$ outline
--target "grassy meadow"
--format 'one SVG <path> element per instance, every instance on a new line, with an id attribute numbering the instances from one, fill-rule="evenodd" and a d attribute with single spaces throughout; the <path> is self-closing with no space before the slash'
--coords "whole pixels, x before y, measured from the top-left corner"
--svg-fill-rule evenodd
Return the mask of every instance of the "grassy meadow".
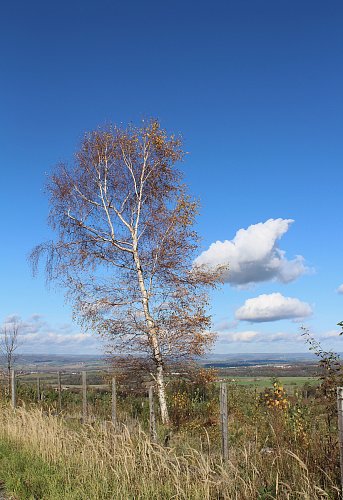
<path id="1" fill-rule="evenodd" d="M 319 383 L 318 378 L 314 377 L 306 377 L 288 376 L 284 377 L 278 377 L 280 384 L 284 387 L 290 392 L 294 390 L 302 390 L 304 386 L 317 386 Z M 260 391 L 261 391 L 270 384 L 271 377 L 262 376 L 260 377 L 239 376 L 234 378 L 232 377 L 227 377 L 227 381 L 232 381 L 240 385 L 247 387 L 255 388 Z"/>
<path id="2" fill-rule="evenodd" d="M 4 482 L 7 493 L 18 499 L 84 499 L 90 500 L 125 499 L 238 499 L 340 499 L 339 456 L 334 398 L 329 400 L 322 397 L 318 380 L 306 377 L 300 380 L 290 377 L 273 381 L 265 377 L 243 378 L 228 382 L 229 446 L 229 461 L 222 459 L 218 383 L 201 369 L 195 382 L 180 380 L 171 381 L 168 387 L 168 397 L 172 426 L 167 428 L 157 424 L 158 443 L 151 442 L 149 435 L 149 408 L 145 392 L 125 391 L 122 386 L 118 392 L 118 422 L 115 427 L 110 421 L 110 401 L 108 393 L 91 388 L 89 392 L 88 407 L 89 418 L 86 424 L 81 424 L 80 401 L 78 393 L 64 394 L 64 410 L 58 415 L 54 389 L 45 388 L 45 399 L 38 404 L 35 400 L 34 387 L 28 392 L 29 385 L 19 387 L 19 405 L 14 411 L 4 399 L 0 408 L 0 480 Z M 313 392 L 304 394 L 303 388 L 313 385 Z"/>

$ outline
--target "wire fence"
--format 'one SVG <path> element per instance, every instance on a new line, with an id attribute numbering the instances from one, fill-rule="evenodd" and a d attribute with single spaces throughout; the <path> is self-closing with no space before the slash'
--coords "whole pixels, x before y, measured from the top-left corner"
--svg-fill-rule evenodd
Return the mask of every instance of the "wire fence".
<path id="1" fill-rule="evenodd" d="M 9 401 L 14 409 L 19 406 L 39 406 L 44 411 L 58 415 L 66 419 L 75 419 L 85 424 L 91 424 L 96 421 L 110 422 L 119 429 L 122 424 L 126 425 L 136 423 L 145 426 L 153 442 L 158 442 L 157 424 L 160 420 L 159 406 L 156 402 L 156 395 L 153 385 L 148 383 L 134 387 L 127 387 L 117 382 L 116 378 L 103 371 L 85 370 L 80 372 L 46 371 L 28 372 L 11 370 L 10 375 L 2 373 L 0 379 L 0 398 Z M 228 408 L 226 383 L 222 383 L 217 398 L 220 415 L 219 424 L 222 435 L 222 450 L 224 459 L 228 459 Z M 195 400 L 199 395 L 198 388 L 192 388 L 191 399 Z M 183 393 L 172 394 L 172 399 L 177 401 L 178 395 Z"/>

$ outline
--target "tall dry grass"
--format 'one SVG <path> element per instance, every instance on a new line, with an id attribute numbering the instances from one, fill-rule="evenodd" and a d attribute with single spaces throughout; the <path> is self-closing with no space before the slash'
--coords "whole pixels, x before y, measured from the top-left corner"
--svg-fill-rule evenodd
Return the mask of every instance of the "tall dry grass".
<path id="1" fill-rule="evenodd" d="M 60 497 L 50 493 L 49 498 L 100 500 L 111 499 L 238 499 L 293 499 L 298 498 L 311 500 L 338 497 L 338 488 L 332 483 L 329 493 L 324 491 L 302 461 L 292 452 L 280 449 L 264 452 L 253 442 L 247 443 L 245 447 L 230 449 L 230 460 L 226 463 L 215 453 L 190 447 L 185 438 L 174 447 L 167 448 L 151 443 L 148 437 L 137 424 L 133 429 L 126 426 L 116 429 L 110 424 L 79 425 L 72 427 L 61 418 L 43 413 L 36 409 L 28 410 L 21 408 L 14 411 L 7 407 L 0 407 L 0 440 L 20 450 L 57 467 L 63 474 L 63 494 L 59 485 Z"/>

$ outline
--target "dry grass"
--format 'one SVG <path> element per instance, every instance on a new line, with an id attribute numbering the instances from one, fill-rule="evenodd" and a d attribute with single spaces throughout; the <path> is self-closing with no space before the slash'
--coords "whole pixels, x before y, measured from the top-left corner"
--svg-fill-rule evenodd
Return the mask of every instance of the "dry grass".
<path id="1" fill-rule="evenodd" d="M 300 498 L 309 500 L 338 497 L 338 489 L 332 484 L 330 488 L 330 495 L 321 489 L 302 461 L 293 453 L 287 450 L 274 450 L 270 453 L 261 453 L 260 447 L 251 442 L 244 447 L 231 449 L 229 463 L 223 463 L 220 456 L 192 448 L 184 442 L 175 449 L 152 444 L 140 427 L 130 428 L 123 426 L 117 430 L 110 424 L 80 425 L 73 429 L 60 418 L 34 410 L 17 409 L 15 413 L 7 407 L 1 407 L 0 412 L 0 440 L 10 444 L 17 452 L 40 458 L 60 475 L 58 491 L 52 487 L 47 489 L 42 497 L 35 495 L 30 498 L 100 499 L 228 499 L 265 499 L 270 498 L 287 499 Z M 57 480 L 51 476 L 52 482 Z"/>

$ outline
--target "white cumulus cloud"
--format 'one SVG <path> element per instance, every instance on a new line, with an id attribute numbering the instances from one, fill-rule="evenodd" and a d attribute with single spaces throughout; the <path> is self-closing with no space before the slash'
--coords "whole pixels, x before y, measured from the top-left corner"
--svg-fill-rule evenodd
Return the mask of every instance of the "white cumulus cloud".
<path id="1" fill-rule="evenodd" d="M 266 322 L 287 319 L 303 318 L 312 314 L 311 306 L 307 303 L 303 302 L 296 298 L 286 297 L 279 293 L 273 293 L 271 294 L 262 294 L 257 297 L 246 300 L 244 304 L 235 312 L 236 319 L 245 321 L 256 322 Z"/>
<path id="2" fill-rule="evenodd" d="M 229 270 L 225 271 L 224 281 L 235 286 L 242 286 L 272 280 L 276 280 L 286 283 L 293 281 L 309 270 L 305 265 L 303 256 L 297 255 L 293 260 L 288 260 L 285 256 L 285 252 L 279 248 L 277 242 L 288 230 L 290 226 L 294 221 L 290 219 L 270 219 L 263 223 L 251 225 L 246 229 L 239 229 L 232 240 L 218 241 L 214 243 L 195 260 L 195 265 L 205 265 L 211 267 L 222 265 L 227 265 Z"/>
<path id="3" fill-rule="evenodd" d="M 341 284 L 337 289 L 337 293 L 342 294 L 343 294 L 343 284 Z"/>

